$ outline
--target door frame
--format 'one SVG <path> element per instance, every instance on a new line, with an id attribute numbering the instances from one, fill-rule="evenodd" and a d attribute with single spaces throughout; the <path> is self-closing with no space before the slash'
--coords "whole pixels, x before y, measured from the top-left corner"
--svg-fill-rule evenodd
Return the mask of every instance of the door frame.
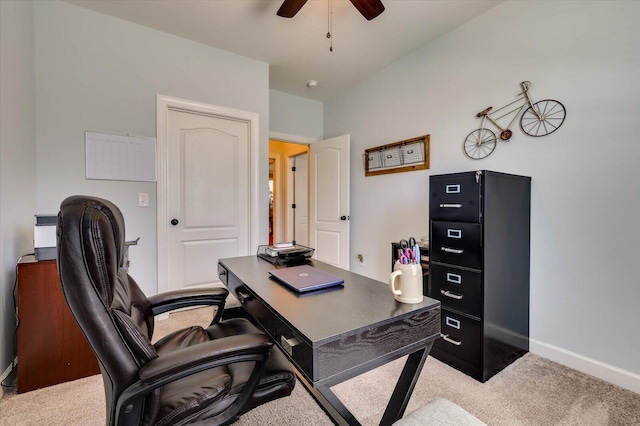
<path id="1" fill-rule="evenodd" d="M 269 161 L 274 160 L 273 171 L 274 191 L 272 224 L 273 238 L 273 242 L 282 241 L 283 229 L 282 225 L 278 221 L 281 216 L 282 216 L 280 202 L 281 204 L 282 191 L 278 187 L 282 178 L 280 171 L 280 156 L 272 156 L 272 152 L 269 152 Z"/>
<path id="2" fill-rule="evenodd" d="M 168 292 L 168 245 L 167 241 L 168 219 L 166 201 L 168 197 L 167 191 L 168 171 L 168 141 L 167 132 L 168 114 L 170 110 L 212 116 L 220 118 L 246 122 L 249 126 L 249 187 L 249 247 L 257 247 L 259 242 L 259 195 L 258 191 L 259 149 L 259 114 L 230 108 L 170 97 L 158 94 L 156 98 L 157 138 L 157 183 L 156 187 L 157 205 L 157 263 L 158 293 Z"/>
<path id="3" fill-rule="evenodd" d="M 305 145 L 309 145 L 318 140 L 317 138 L 307 137 L 276 132 L 271 131 L 269 134 L 269 140 L 288 143 L 292 143 Z M 283 209 L 278 209 L 279 211 L 278 223 L 281 228 L 280 237 L 284 236 L 284 229 L 288 230 L 289 216 L 286 207 Z M 284 198 L 284 205 L 282 202 L 280 206 L 286 206 L 290 202 L 288 189 L 283 185 L 277 189 L 281 192 L 280 196 Z M 288 162 L 290 157 L 283 159 Z M 282 180 L 284 176 L 279 176 L 280 180 Z"/>
<path id="4" fill-rule="evenodd" d="M 287 175 L 285 192 L 286 192 L 286 212 L 284 219 L 286 223 L 287 235 L 293 237 L 294 233 L 294 215 L 289 213 L 293 211 L 293 209 L 289 207 L 292 205 L 295 199 L 295 195 L 293 185 L 295 181 L 295 177 L 292 168 L 295 161 L 300 155 L 307 155 L 307 186 L 306 190 L 307 194 L 307 213 L 308 215 L 309 203 L 309 176 L 308 172 L 309 154 L 310 149 L 308 144 L 307 146 L 307 151 L 303 153 L 287 156 Z M 307 227 L 307 236 L 306 240 L 308 245 L 309 237 Z"/>

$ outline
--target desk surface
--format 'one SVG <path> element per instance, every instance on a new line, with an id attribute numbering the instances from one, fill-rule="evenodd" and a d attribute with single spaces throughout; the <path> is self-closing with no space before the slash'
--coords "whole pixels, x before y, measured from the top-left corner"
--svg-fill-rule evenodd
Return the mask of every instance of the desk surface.
<path id="1" fill-rule="evenodd" d="M 311 345 L 315 346 L 358 331 L 370 329 L 372 324 L 383 324 L 414 315 L 418 311 L 439 306 L 441 302 L 424 296 L 422 303 L 408 304 L 396 302 L 387 284 L 314 260 L 310 262 L 313 266 L 345 280 L 344 286 L 303 294 L 295 293 L 269 276 L 268 271 L 277 267 L 255 256 L 244 257 L 221 259 L 220 263 L 234 274 L 241 282 L 249 284 L 255 294 L 290 323 L 306 337 Z"/>

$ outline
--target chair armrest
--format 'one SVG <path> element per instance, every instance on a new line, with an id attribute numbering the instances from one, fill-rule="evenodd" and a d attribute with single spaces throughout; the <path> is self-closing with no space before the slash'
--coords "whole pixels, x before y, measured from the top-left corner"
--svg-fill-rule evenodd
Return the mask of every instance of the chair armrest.
<path id="1" fill-rule="evenodd" d="M 188 307 L 201 305 L 212 306 L 217 306 L 220 314 L 224 308 L 224 305 L 229 292 L 226 288 L 220 287 L 215 288 L 179 290 L 168 292 L 158 294 L 147 298 L 151 304 L 153 315 L 157 315 L 177 309 Z"/>
<path id="2" fill-rule="evenodd" d="M 248 355 L 258 355 L 258 357 L 266 357 L 273 344 L 269 337 L 263 334 L 243 334 L 212 340 L 178 350 L 151 360 L 141 367 L 139 374 L 140 379 L 146 383 L 156 382 L 170 377 L 172 381 L 194 373 L 218 366 L 234 363 L 233 357 Z M 191 368 L 196 370 L 189 372 Z"/>
<path id="3" fill-rule="evenodd" d="M 237 415 L 254 392 L 264 371 L 269 352 L 273 344 L 265 334 L 246 334 L 227 337 L 206 342 L 179 350 L 150 361 L 141 368 L 139 374 L 140 380 L 131 385 L 121 393 L 116 405 L 116 425 L 127 424 L 139 417 L 144 403 L 145 396 L 160 387 L 185 377 L 216 367 L 241 362 L 256 362 L 252 373 L 244 388 L 230 408 L 225 412 L 224 417 Z"/>

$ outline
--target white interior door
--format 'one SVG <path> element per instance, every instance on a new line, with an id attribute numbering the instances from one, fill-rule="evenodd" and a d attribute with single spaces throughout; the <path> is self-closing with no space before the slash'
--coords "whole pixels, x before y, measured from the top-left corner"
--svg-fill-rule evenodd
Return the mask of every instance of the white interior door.
<path id="1" fill-rule="evenodd" d="M 309 230 L 309 222 L 308 179 L 309 170 L 308 165 L 308 154 L 302 154 L 294 158 L 295 170 L 293 174 L 294 186 L 295 217 L 294 218 L 295 229 L 294 237 L 297 244 L 309 246 L 309 240 L 308 236 Z"/>
<path id="2" fill-rule="evenodd" d="M 258 133 L 251 122 L 231 117 L 167 107 L 163 120 L 164 130 L 163 147 L 166 166 L 163 182 L 163 197 L 159 197 L 159 209 L 164 211 L 159 216 L 159 292 L 220 284 L 217 274 L 217 262 L 219 258 L 248 255 L 252 244 L 252 198 L 251 165 L 252 137 Z"/>
<path id="3" fill-rule="evenodd" d="M 310 198 L 309 225 L 310 246 L 315 248 L 314 258 L 348 270 L 349 266 L 349 216 L 350 212 L 349 199 L 350 173 L 349 168 L 350 154 L 350 135 L 345 135 L 310 144 L 310 156 L 309 161 L 310 175 Z"/>

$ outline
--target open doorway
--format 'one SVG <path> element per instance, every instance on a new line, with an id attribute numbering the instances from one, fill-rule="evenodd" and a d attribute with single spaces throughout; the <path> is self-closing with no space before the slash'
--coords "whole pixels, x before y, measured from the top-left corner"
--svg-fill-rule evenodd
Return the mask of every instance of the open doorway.
<path id="1" fill-rule="evenodd" d="M 308 227 L 304 219 L 308 211 L 308 175 L 307 154 L 309 149 L 308 144 L 285 142 L 270 139 L 269 148 L 269 188 L 270 192 L 269 203 L 269 242 L 295 241 L 300 244 L 308 243 Z"/>
<path id="2" fill-rule="evenodd" d="M 269 244 L 272 245 L 274 240 L 274 230 L 273 226 L 274 208 L 274 174 L 275 158 L 269 158 L 269 212 Z"/>

